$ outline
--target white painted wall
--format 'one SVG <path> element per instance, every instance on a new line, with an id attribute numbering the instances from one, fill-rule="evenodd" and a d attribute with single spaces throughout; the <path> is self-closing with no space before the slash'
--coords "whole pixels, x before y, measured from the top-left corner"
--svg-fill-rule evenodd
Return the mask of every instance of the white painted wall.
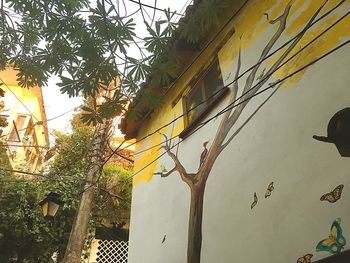
<path id="1" fill-rule="evenodd" d="M 350 77 L 349 73 L 350 47 L 346 46 L 310 68 L 299 82 L 280 89 L 272 98 L 253 118 L 217 159 L 206 186 L 203 220 L 203 237 L 201 259 L 201 263 L 229 263 L 233 262 L 252 263 L 260 262 L 279 263 L 294 263 L 302 255 L 309 253 L 314 254 L 313 261 L 331 255 L 326 252 L 316 252 L 315 248 L 319 241 L 328 237 L 332 222 L 339 217 L 343 220 L 341 224 L 346 239 L 350 244 L 350 158 L 341 157 L 333 144 L 322 143 L 313 139 L 312 135 L 326 135 L 327 125 L 330 119 L 337 111 L 350 106 Z M 165 178 L 154 176 L 150 183 L 143 182 L 134 186 L 131 217 L 129 263 L 149 262 L 154 263 L 186 263 L 188 217 L 190 200 L 189 187 L 175 174 Z M 184 140 L 179 149 L 179 156 L 184 166 L 190 171 L 197 171 L 202 142 L 213 138 L 221 117 Z M 243 52 L 243 70 L 255 62 L 267 38 L 265 34 L 260 38 L 260 43 Z M 322 195 L 332 190 L 339 184 L 345 184 L 341 199 L 334 204 L 319 201 Z M 235 127 L 239 126 L 262 102 L 270 92 L 252 99 Z M 264 196 L 268 184 L 273 181 L 276 188 L 266 200 Z M 157 163 L 164 164 L 168 169 L 173 167 L 172 161 L 166 155 Z M 258 196 L 258 205 L 251 210 L 254 191 Z M 210 115 L 214 115 L 228 103 L 224 101 Z M 231 76 L 235 75 L 236 61 L 232 61 Z"/>

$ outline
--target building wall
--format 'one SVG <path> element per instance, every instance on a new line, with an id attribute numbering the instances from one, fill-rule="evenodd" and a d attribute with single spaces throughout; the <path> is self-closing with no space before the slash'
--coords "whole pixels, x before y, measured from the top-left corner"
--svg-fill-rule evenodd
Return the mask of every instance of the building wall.
<path id="1" fill-rule="evenodd" d="M 21 147 L 12 146 L 17 145 L 21 146 L 27 144 L 35 145 L 44 147 L 48 145 L 48 132 L 46 126 L 46 117 L 41 89 L 40 87 L 35 87 L 27 89 L 19 86 L 16 80 L 16 72 L 11 68 L 9 68 L 5 71 L 0 72 L 0 80 L 7 84 L 0 87 L 5 91 L 4 103 L 5 102 L 5 111 L 3 114 L 8 116 L 7 119 L 9 124 L 3 131 L 3 137 L 5 140 L 5 144 L 11 145 L 8 149 L 8 153 L 11 157 L 11 165 L 16 168 L 21 167 L 22 169 L 24 163 L 28 166 L 29 170 L 35 170 L 38 165 L 38 154 L 45 148 Z M 13 129 L 13 122 L 18 121 L 18 116 L 27 116 L 24 124 L 21 130 L 18 131 L 20 137 L 13 140 L 9 137 Z M 35 133 L 34 139 L 25 136 L 27 130 L 33 126 Z M 25 157 L 27 151 L 31 151 L 32 153 L 29 159 Z M 34 140 L 36 142 L 30 142 L 30 140 Z"/>
<path id="2" fill-rule="evenodd" d="M 241 111 L 227 138 L 236 133 L 233 139 L 217 158 L 206 181 L 202 223 L 201 262 L 242 262 L 246 263 L 267 262 L 275 263 L 286 262 L 295 262 L 304 255 L 313 254 L 312 261 L 330 256 L 332 247 L 342 252 L 350 247 L 340 238 L 341 231 L 346 241 L 350 242 L 350 215 L 349 211 L 350 189 L 349 173 L 350 169 L 350 158 L 341 156 L 333 143 L 326 143 L 313 139 L 313 135 L 327 135 L 327 125 L 334 114 L 350 105 L 349 87 L 350 79 L 348 68 L 350 57 L 350 45 L 345 46 L 282 82 L 281 86 L 273 84 L 325 54 L 350 38 L 350 18 L 347 16 L 270 77 L 258 91 L 262 91 L 269 86 L 273 87 L 248 100 L 247 106 Z M 138 143 L 135 152 L 135 171 L 131 217 L 129 257 L 129 263 L 148 262 L 167 262 L 171 263 L 186 262 L 191 189 L 176 172 L 161 178 L 161 165 L 169 171 L 174 167 L 174 162 L 167 153 L 145 168 L 144 167 L 165 152 L 157 146 L 139 155 L 136 153 L 164 141 L 163 135 L 156 134 Z M 234 26 L 235 32 L 217 53 L 224 81 L 227 85 L 234 80 L 240 63 L 240 74 L 256 63 L 275 35 L 279 24 L 273 21 L 290 7 L 285 28 L 269 53 L 273 51 L 302 31 L 315 14 L 320 20 L 310 28 L 290 52 L 284 61 L 300 50 L 319 34 L 350 10 L 350 1 L 327 1 L 316 0 L 302 1 L 273 0 L 265 1 L 251 0 L 223 32 L 222 36 Z M 141 128 L 138 139 L 155 130 L 183 113 L 182 100 L 176 101 L 177 97 L 187 95 L 190 81 L 204 65 L 208 65 L 215 55 L 215 46 L 220 46 L 220 37 L 183 76 L 165 99 L 164 106 L 153 113 L 149 119 Z M 197 173 L 203 142 L 209 141 L 208 148 L 212 147 L 216 137 L 221 131 L 223 114 L 217 117 L 195 133 L 185 138 L 178 147 L 178 159 L 188 172 Z M 258 77 L 265 74 L 287 50 L 288 46 L 263 62 L 254 76 L 254 83 L 259 82 Z M 231 84 L 230 94 L 217 105 L 204 120 L 208 120 L 227 106 L 236 87 Z M 161 130 L 169 138 L 180 133 L 184 128 L 184 119 Z M 242 92 L 244 85 L 249 82 L 248 73 L 238 81 L 238 97 Z M 332 223 L 333 230 L 338 229 L 338 236 L 333 240 L 329 239 Z M 323 195 L 341 187 L 343 189 L 321 201 Z M 264 198 L 272 181 L 274 186 L 270 196 Z M 239 5 L 244 1 L 234 1 L 233 5 Z M 255 192 L 258 202 L 253 202 Z M 328 242 L 318 243 L 328 238 Z"/>

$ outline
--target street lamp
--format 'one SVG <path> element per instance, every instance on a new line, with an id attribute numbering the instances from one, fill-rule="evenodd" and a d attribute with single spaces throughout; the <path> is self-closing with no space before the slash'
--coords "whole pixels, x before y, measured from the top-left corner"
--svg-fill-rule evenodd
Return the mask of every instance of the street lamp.
<path id="1" fill-rule="evenodd" d="M 42 208 L 44 218 L 49 219 L 53 219 L 55 216 L 59 208 L 63 203 L 60 199 L 60 195 L 56 193 L 52 192 L 50 192 L 39 204 Z"/>

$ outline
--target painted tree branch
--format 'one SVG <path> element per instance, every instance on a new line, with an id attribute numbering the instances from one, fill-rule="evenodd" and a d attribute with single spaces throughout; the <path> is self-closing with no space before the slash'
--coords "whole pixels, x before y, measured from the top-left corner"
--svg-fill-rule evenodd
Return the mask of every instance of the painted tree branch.
<path id="1" fill-rule="evenodd" d="M 241 49 L 240 47 L 238 55 L 237 68 L 235 76 L 235 80 L 236 80 L 233 85 L 232 89 L 230 93 L 229 102 L 233 102 L 236 100 L 239 88 L 239 85 L 238 80 L 240 72 L 241 66 Z M 227 122 L 231 111 L 227 111 L 224 115 L 221 124 L 224 127 L 220 127 L 220 128 L 224 129 L 224 134 L 228 132 L 227 128 L 228 128 L 225 123 Z"/>
<path id="2" fill-rule="evenodd" d="M 320 12 L 329 0 L 326 0 L 318 9 L 310 19 L 301 32 L 294 40 L 278 59 L 270 68 L 265 75 L 262 76 L 261 79 L 252 90 L 252 86 L 256 76 L 257 70 L 261 64 L 260 63 L 256 66 L 247 79 L 243 92 L 244 94 L 240 100 L 240 105 L 236 107 L 233 113 L 228 120 L 225 131 L 229 131 L 231 129 L 238 119 L 241 113 L 249 101 L 249 97 L 254 95 L 270 78 L 273 74 L 279 68 L 281 64 L 296 46 L 311 26 L 314 21 Z M 279 20 L 280 25 L 277 31 L 264 49 L 260 58 L 259 62 L 263 61 L 285 29 L 287 19 L 291 6 L 292 5 L 288 4 L 284 12 L 281 16 L 269 23 L 274 24 Z M 229 144 L 225 142 L 222 147 L 223 149 Z"/>
<path id="3" fill-rule="evenodd" d="M 259 105 L 259 106 L 244 122 L 227 140 L 221 147 L 224 149 L 234 138 L 244 127 L 256 114 L 271 98 L 277 91 L 281 86 L 282 84 L 281 82 L 275 89 L 267 98 L 263 103 Z"/>
<path id="4" fill-rule="evenodd" d="M 291 7 L 291 3 L 288 3 L 282 15 L 275 19 L 270 22 L 270 24 L 274 24 L 278 22 L 279 22 L 279 25 L 277 30 L 263 50 L 259 59 L 257 65 L 252 71 L 247 78 L 245 86 L 243 90 L 243 94 L 247 93 L 247 91 L 251 88 L 254 81 L 256 77 L 257 72 L 261 65 L 261 63 L 266 57 L 268 55 L 272 48 L 281 36 L 285 29 L 287 20 Z M 250 93 L 245 95 L 241 98 L 241 101 L 245 100 L 247 96 L 248 97 L 252 94 Z"/>
<path id="5" fill-rule="evenodd" d="M 162 148 L 166 151 L 169 156 L 173 161 L 175 165 L 175 167 L 171 170 L 177 171 L 180 175 L 181 179 L 185 182 L 190 186 L 194 184 L 194 180 L 195 174 L 193 174 L 187 173 L 186 169 L 185 168 L 181 163 L 177 156 L 173 153 L 171 151 L 170 147 L 167 145 L 160 147 Z"/>
<path id="6" fill-rule="evenodd" d="M 161 172 L 157 172 L 153 174 L 155 175 L 160 175 L 162 177 L 167 177 L 171 174 L 176 171 L 176 166 L 169 171 L 165 173 Z"/>
<path id="7" fill-rule="evenodd" d="M 167 136 L 164 134 L 162 134 L 165 139 L 165 145 L 161 146 L 160 149 L 164 149 L 168 155 L 173 161 L 175 165 L 175 167 L 168 172 L 164 173 L 160 172 L 154 174 L 162 175 L 160 176 L 162 177 L 166 177 L 168 176 L 175 171 L 179 173 L 182 180 L 187 183 L 190 187 L 194 184 L 195 180 L 195 175 L 197 174 L 189 173 L 187 172 L 185 168 L 181 163 L 177 156 L 177 154 L 174 154 L 171 150 L 171 139 L 169 140 Z"/>

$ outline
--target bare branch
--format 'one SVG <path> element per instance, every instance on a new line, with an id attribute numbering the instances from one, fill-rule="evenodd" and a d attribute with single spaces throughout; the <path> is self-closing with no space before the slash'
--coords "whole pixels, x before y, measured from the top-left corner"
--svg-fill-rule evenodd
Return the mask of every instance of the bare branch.
<path id="1" fill-rule="evenodd" d="M 258 108 L 247 118 L 244 122 L 230 137 L 224 144 L 222 144 L 220 151 L 222 151 L 233 139 L 243 128 L 254 116 L 264 105 L 271 97 L 275 94 L 282 84 L 281 82 L 275 89 L 262 104 L 260 104 Z"/>
<path id="2" fill-rule="evenodd" d="M 236 81 L 234 82 L 233 87 L 230 93 L 229 104 L 233 103 L 236 99 L 239 87 L 238 80 L 240 72 L 241 64 L 242 64 L 241 59 L 241 47 L 239 50 L 237 65 L 237 68 L 235 76 Z M 228 128 L 226 124 L 229 117 L 232 111 L 232 109 L 231 109 L 224 114 L 222 122 L 223 127 L 219 127 L 224 129 L 224 133 L 225 135 L 228 131 L 229 130 L 225 130 Z M 224 138 L 221 139 L 224 140 Z"/>
<path id="3" fill-rule="evenodd" d="M 312 25 L 313 22 L 321 11 L 328 1 L 329 0 L 326 0 L 323 5 L 322 4 L 310 19 L 301 32 L 301 34 L 297 36 L 291 44 L 279 58 L 268 71 L 264 77 L 263 76 L 262 80 L 256 88 L 255 92 L 253 92 L 253 94 L 269 79 L 283 61 L 300 41 L 301 39 Z"/>
<path id="4" fill-rule="evenodd" d="M 179 172 L 181 179 L 185 182 L 191 187 L 194 183 L 194 179 L 196 174 L 192 174 L 188 173 L 187 172 L 185 168 L 181 163 L 177 156 L 173 153 L 172 154 L 170 147 L 167 145 L 163 145 L 165 146 L 160 147 L 164 149 L 174 162 L 175 166 L 172 170 Z"/>
<path id="5" fill-rule="evenodd" d="M 243 94 L 244 94 L 251 88 L 256 77 L 257 72 L 261 65 L 261 63 L 269 53 L 272 48 L 285 30 L 287 18 L 289 14 L 291 7 L 291 3 L 292 2 L 288 3 L 282 15 L 275 19 L 270 22 L 272 24 L 279 22 L 279 25 L 277 30 L 263 50 L 261 55 L 257 64 L 247 78 L 245 86 L 243 90 Z M 248 97 L 252 94 L 250 93 L 245 95 L 241 98 L 241 101 L 245 100 L 247 96 Z"/>
<path id="6" fill-rule="evenodd" d="M 161 172 L 157 172 L 153 174 L 155 175 L 160 175 L 162 177 L 167 177 L 171 174 L 176 171 L 176 167 L 175 167 L 169 171 L 165 173 Z"/>
<path id="7" fill-rule="evenodd" d="M 262 79 L 252 91 L 251 89 L 256 76 L 257 71 L 261 64 L 262 63 L 258 63 L 256 67 L 252 71 L 248 77 L 244 88 L 243 93 L 244 94 L 240 100 L 243 103 L 236 107 L 233 113 L 228 120 L 226 126 L 226 131 L 228 132 L 236 122 L 241 113 L 249 101 L 249 97 L 255 94 L 270 78 L 275 71 L 276 71 L 283 61 L 300 41 L 303 36 L 311 26 L 313 22 L 327 2 L 329 0 L 326 0 L 324 4 L 320 7 L 310 19 L 304 28 L 301 34 L 296 37 L 289 47 L 285 51 L 267 72 L 263 77 L 262 75 Z M 267 45 L 264 49 L 260 58 L 258 62 L 262 62 L 268 54 L 273 46 L 279 38 L 285 29 L 286 23 L 287 18 L 291 7 L 291 2 L 286 7 L 284 13 L 280 16 L 274 20 L 269 23 L 273 24 L 279 22 L 279 27 Z"/>
<path id="8" fill-rule="evenodd" d="M 125 199 L 118 195 L 114 193 L 109 192 L 107 189 L 101 188 L 100 189 L 100 190 L 106 193 L 112 197 L 116 198 L 120 200 L 124 201 Z"/>

